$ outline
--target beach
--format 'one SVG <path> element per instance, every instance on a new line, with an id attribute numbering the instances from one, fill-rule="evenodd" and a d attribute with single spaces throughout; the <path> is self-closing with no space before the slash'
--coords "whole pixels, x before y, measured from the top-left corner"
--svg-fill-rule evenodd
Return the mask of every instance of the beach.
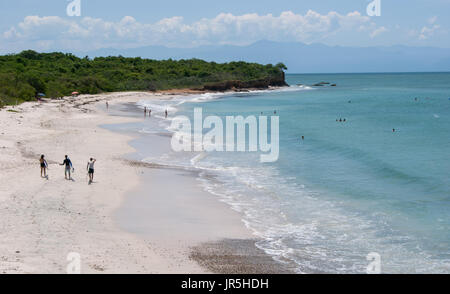
<path id="1" fill-rule="evenodd" d="M 69 97 L 59 100 L 46 100 L 42 102 L 29 102 L 0 110 L 0 228 L 0 273 L 66 273 L 69 264 L 68 255 L 72 252 L 79 254 L 81 261 L 81 273 L 274 273 L 286 272 L 276 261 L 254 246 L 255 236 L 244 225 L 238 212 L 234 211 L 201 188 L 192 172 L 164 166 L 145 164 L 124 158 L 125 154 L 131 154 L 136 151 L 128 143 L 135 138 L 129 134 L 114 132 L 101 126 L 112 124 L 132 123 L 143 119 L 135 116 L 110 115 L 116 106 L 131 104 L 143 99 L 172 99 L 175 93 L 157 93 L 132 92 L 95 95 L 82 95 L 75 98 Z M 67 153 L 74 164 L 73 180 L 65 180 L 64 167 L 60 166 Z M 94 182 L 89 186 L 85 166 L 91 156 L 97 159 Z M 44 153 L 49 166 L 47 179 L 40 177 L 39 156 Z M 106 110 L 106 100 L 110 106 Z"/>
<path id="2" fill-rule="evenodd" d="M 260 91 L 218 93 L 190 91 L 144 92 L 122 92 L 25 103 L 0 110 L 0 273 L 66 273 L 72 257 L 79 253 L 82 273 L 336 273 L 366 273 L 370 256 L 381 256 L 381 273 L 448 273 L 450 268 L 448 197 L 448 146 L 449 107 L 447 73 L 379 74 L 287 75 L 288 83 L 296 86 Z M 184 132 L 171 126 L 181 115 L 193 120 L 197 108 L 203 109 L 204 117 L 216 116 L 223 120 L 229 116 L 280 116 L 279 160 L 271 163 L 260 162 L 260 152 L 175 152 L 170 143 L 173 135 Z M 65 180 L 62 163 L 67 153 L 75 166 L 74 181 Z M 86 165 L 90 157 L 96 158 L 94 183 L 88 185 Z M 39 156 L 45 154 L 49 167 L 49 180 L 40 177 Z M 339 86 L 311 86 L 318 81 L 331 81 Z M 151 116 L 144 116 L 144 108 L 153 110 Z"/>

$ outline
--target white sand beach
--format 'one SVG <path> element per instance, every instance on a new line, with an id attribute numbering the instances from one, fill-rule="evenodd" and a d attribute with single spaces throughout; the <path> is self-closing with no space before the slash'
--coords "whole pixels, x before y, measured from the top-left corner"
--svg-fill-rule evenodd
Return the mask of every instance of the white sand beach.
<path id="1" fill-rule="evenodd" d="M 251 240 L 253 236 L 242 223 L 238 214 L 200 189 L 193 177 L 176 170 L 147 168 L 138 164 L 130 164 L 121 156 L 134 151 L 127 143 L 132 137 L 106 130 L 98 125 L 132 122 L 139 118 L 112 116 L 105 111 L 105 100 L 112 107 L 117 103 L 135 102 L 141 99 L 170 99 L 171 95 L 135 92 L 80 96 L 42 102 L 30 102 L 0 110 L 0 240 L 0 273 L 65 273 L 68 263 L 67 256 L 71 251 L 81 254 L 81 273 L 198 273 L 221 272 L 217 267 L 208 267 L 204 257 L 196 260 L 192 258 L 192 248 L 203 243 L 224 240 Z M 62 162 L 66 153 L 74 163 L 73 181 L 65 180 Z M 90 157 L 97 158 L 95 179 L 92 185 L 87 184 L 86 165 Z M 40 178 L 39 157 L 44 153 L 49 164 L 49 179 Z M 145 187 L 152 185 L 151 193 L 139 193 L 143 188 L 142 177 L 147 178 Z M 128 197 L 133 197 L 120 211 L 117 217 L 117 211 Z M 238 267 L 232 265 L 227 267 L 228 272 L 238 271 Z M 270 264 L 270 258 L 264 257 L 257 260 Z M 248 267 L 241 271 L 253 272 Z"/>

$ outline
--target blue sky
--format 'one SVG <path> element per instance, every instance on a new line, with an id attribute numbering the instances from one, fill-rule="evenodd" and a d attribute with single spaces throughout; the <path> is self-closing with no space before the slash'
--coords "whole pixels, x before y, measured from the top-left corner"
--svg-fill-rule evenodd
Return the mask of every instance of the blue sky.
<path id="1" fill-rule="evenodd" d="M 263 39 L 286 42 L 323 43 L 329 45 L 354 46 L 386 46 L 395 45 L 426 46 L 450 48 L 450 19 L 448 15 L 450 11 L 450 0 L 381 0 L 381 16 L 368 16 L 365 11 L 370 0 L 317 0 L 313 1 L 297 0 L 260 0 L 256 1 L 244 0 L 210 1 L 202 0 L 181 1 L 177 0 L 153 1 L 136 0 L 118 1 L 94 0 L 81 0 L 81 17 L 69 17 L 66 13 L 66 7 L 72 1 L 64 0 L 17 0 L 0 2 L 0 53 L 15 52 L 29 48 L 42 51 L 63 50 L 90 50 L 108 47 L 125 48 L 153 45 L 162 45 L 172 47 L 190 47 L 221 44 L 244 45 Z"/>

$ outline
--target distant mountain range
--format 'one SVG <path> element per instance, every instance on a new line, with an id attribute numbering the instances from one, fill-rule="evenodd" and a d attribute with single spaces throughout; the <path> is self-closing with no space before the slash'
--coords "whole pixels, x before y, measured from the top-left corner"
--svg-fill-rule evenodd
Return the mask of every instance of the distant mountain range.
<path id="1" fill-rule="evenodd" d="M 93 57 L 102 56 L 114 56 L 121 55 L 125 57 L 138 57 L 154 59 L 180 59 L 199 58 L 207 61 L 226 62 L 239 60 L 266 64 L 282 62 L 287 65 L 289 73 L 338 73 L 361 72 L 412 72 L 435 71 L 450 71 L 450 49 L 445 48 L 397 46 L 383 47 L 354 47 L 330 46 L 319 44 L 288 43 L 267 41 L 259 41 L 247 46 L 233 46 L 229 45 L 217 46 L 204 46 L 193 48 L 170 48 L 162 46 L 152 46 L 128 49 L 116 49 L 108 48 L 87 52 L 75 52 L 76 55 Z"/>

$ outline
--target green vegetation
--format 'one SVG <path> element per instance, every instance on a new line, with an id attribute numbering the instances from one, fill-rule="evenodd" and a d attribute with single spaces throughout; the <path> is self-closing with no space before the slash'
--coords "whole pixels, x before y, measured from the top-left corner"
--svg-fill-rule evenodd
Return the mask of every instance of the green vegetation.
<path id="1" fill-rule="evenodd" d="M 245 85 L 250 85 L 252 81 L 266 81 L 267 85 L 284 85 L 284 73 L 285 65 L 281 63 L 274 65 L 262 65 L 254 63 L 238 62 L 223 63 L 207 62 L 196 59 L 175 61 L 170 59 L 161 61 L 138 58 L 112 57 L 101 57 L 93 59 L 86 58 L 79 58 L 71 54 L 57 53 L 38 53 L 30 50 L 12 55 L 0 56 L 0 106 L 34 100 L 38 93 L 44 93 L 51 98 L 70 95 L 74 91 L 84 94 L 94 94 L 105 92 L 143 90 L 151 91 L 181 88 L 202 88 L 207 85 L 232 81 L 245 82 Z"/>

